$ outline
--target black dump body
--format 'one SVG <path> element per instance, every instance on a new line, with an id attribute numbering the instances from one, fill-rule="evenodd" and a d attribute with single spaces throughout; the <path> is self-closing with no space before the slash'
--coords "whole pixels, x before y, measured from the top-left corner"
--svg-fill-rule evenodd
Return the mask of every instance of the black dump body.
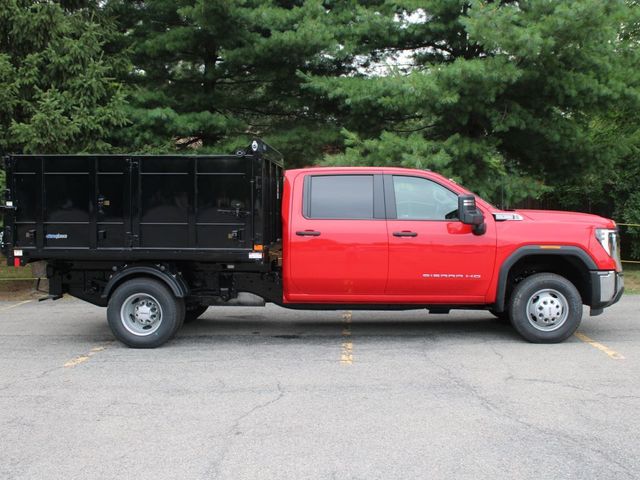
<path id="1" fill-rule="evenodd" d="M 7 182 L 4 202 L 5 220 L 2 247 L 10 265 L 38 260 L 59 261 L 145 261 L 162 260 L 246 263 L 260 265 L 267 261 L 269 247 L 281 238 L 280 198 L 282 189 L 282 156 L 260 140 L 254 140 L 249 148 L 232 155 L 15 155 L 4 157 Z M 266 253 L 261 256 L 256 252 L 262 249 Z"/>

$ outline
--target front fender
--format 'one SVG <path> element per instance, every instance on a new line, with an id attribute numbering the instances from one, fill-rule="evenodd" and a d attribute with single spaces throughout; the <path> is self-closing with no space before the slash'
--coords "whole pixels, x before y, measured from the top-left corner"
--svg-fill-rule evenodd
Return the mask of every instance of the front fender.
<path id="1" fill-rule="evenodd" d="M 510 270 L 518 261 L 527 256 L 548 255 L 557 255 L 576 258 L 590 271 L 597 270 L 597 265 L 585 250 L 574 246 L 560 246 L 551 250 L 545 245 L 528 245 L 519 248 L 510 254 L 500 267 L 499 276 L 496 294 L 496 300 L 493 309 L 497 312 L 503 312 L 505 307 L 505 302 L 507 287 L 507 281 Z"/>

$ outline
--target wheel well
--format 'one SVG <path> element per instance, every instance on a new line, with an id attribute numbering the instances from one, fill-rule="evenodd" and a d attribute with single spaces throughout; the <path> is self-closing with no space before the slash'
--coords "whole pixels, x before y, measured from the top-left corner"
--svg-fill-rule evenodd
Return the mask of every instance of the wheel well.
<path id="1" fill-rule="evenodd" d="M 109 291 L 107 295 L 106 295 L 108 300 L 121 285 L 132 280 L 145 279 L 151 280 L 155 280 L 159 282 L 169 288 L 170 288 L 168 284 L 157 277 L 149 274 L 137 274 L 133 273 L 118 279 L 117 281 L 110 285 Z"/>
<path id="2" fill-rule="evenodd" d="M 504 300 L 504 308 L 506 308 L 512 292 L 515 286 L 525 278 L 536 273 L 554 273 L 563 277 L 570 281 L 576 288 L 580 294 L 583 304 L 588 303 L 590 294 L 590 281 L 589 270 L 579 257 L 568 255 L 528 255 L 518 260 L 515 264 L 511 266 L 507 275 Z"/>
<path id="3" fill-rule="evenodd" d="M 124 270 L 113 276 L 106 286 L 102 294 L 102 298 L 109 299 L 113 293 L 120 285 L 129 280 L 143 278 L 153 279 L 159 281 L 170 289 L 175 296 L 179 298 L 183 298 L 187 296 L 189 292 L 188 286 L 180 276 L 171 274 L 152 267 L 144 266 L 136 266 Z"/>

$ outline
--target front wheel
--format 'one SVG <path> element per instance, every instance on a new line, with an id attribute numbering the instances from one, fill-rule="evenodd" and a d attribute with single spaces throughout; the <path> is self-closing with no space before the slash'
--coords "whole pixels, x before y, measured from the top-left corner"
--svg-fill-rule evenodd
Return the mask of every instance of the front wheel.
<path id="1" fill-rule="evenodd" d="M 139 278 L 127 281 L 117 288 L 109 300 L 107 311 L 108 323 L 115 337 L 129 347 L 138 348 L 154 348 L 163 344 L 173 337 L 184 321 L 185 312 L 184 299 L 176 298 L 170 290 L 164 284 L 153 279 Z"/>
<path id="2" fill-rule="evenodd" d="M 509 303 L 509 312 L 513 326 L 526 340 L 536 343 L 556 343 L 564 341 L 576 331 L 581 321 L 582 315 L 582 302 L 581 297 L 575 286 L 568 280 L 560 275 L 549 273 L 540 273 L 528 277 L 516 285 Z"/>

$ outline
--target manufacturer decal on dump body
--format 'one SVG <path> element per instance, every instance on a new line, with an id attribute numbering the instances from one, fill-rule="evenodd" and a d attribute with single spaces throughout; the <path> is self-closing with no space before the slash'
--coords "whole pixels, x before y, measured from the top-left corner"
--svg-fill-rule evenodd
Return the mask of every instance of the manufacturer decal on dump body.
<path id="1" fill-rule="evenodd" d="M 46 239 L 58 240 L 61 239 L 67 239 L 68 237 L 68 235 L 66 234 L 57 233 L 53 234 L 48 234 L 46 235 Z"/>

